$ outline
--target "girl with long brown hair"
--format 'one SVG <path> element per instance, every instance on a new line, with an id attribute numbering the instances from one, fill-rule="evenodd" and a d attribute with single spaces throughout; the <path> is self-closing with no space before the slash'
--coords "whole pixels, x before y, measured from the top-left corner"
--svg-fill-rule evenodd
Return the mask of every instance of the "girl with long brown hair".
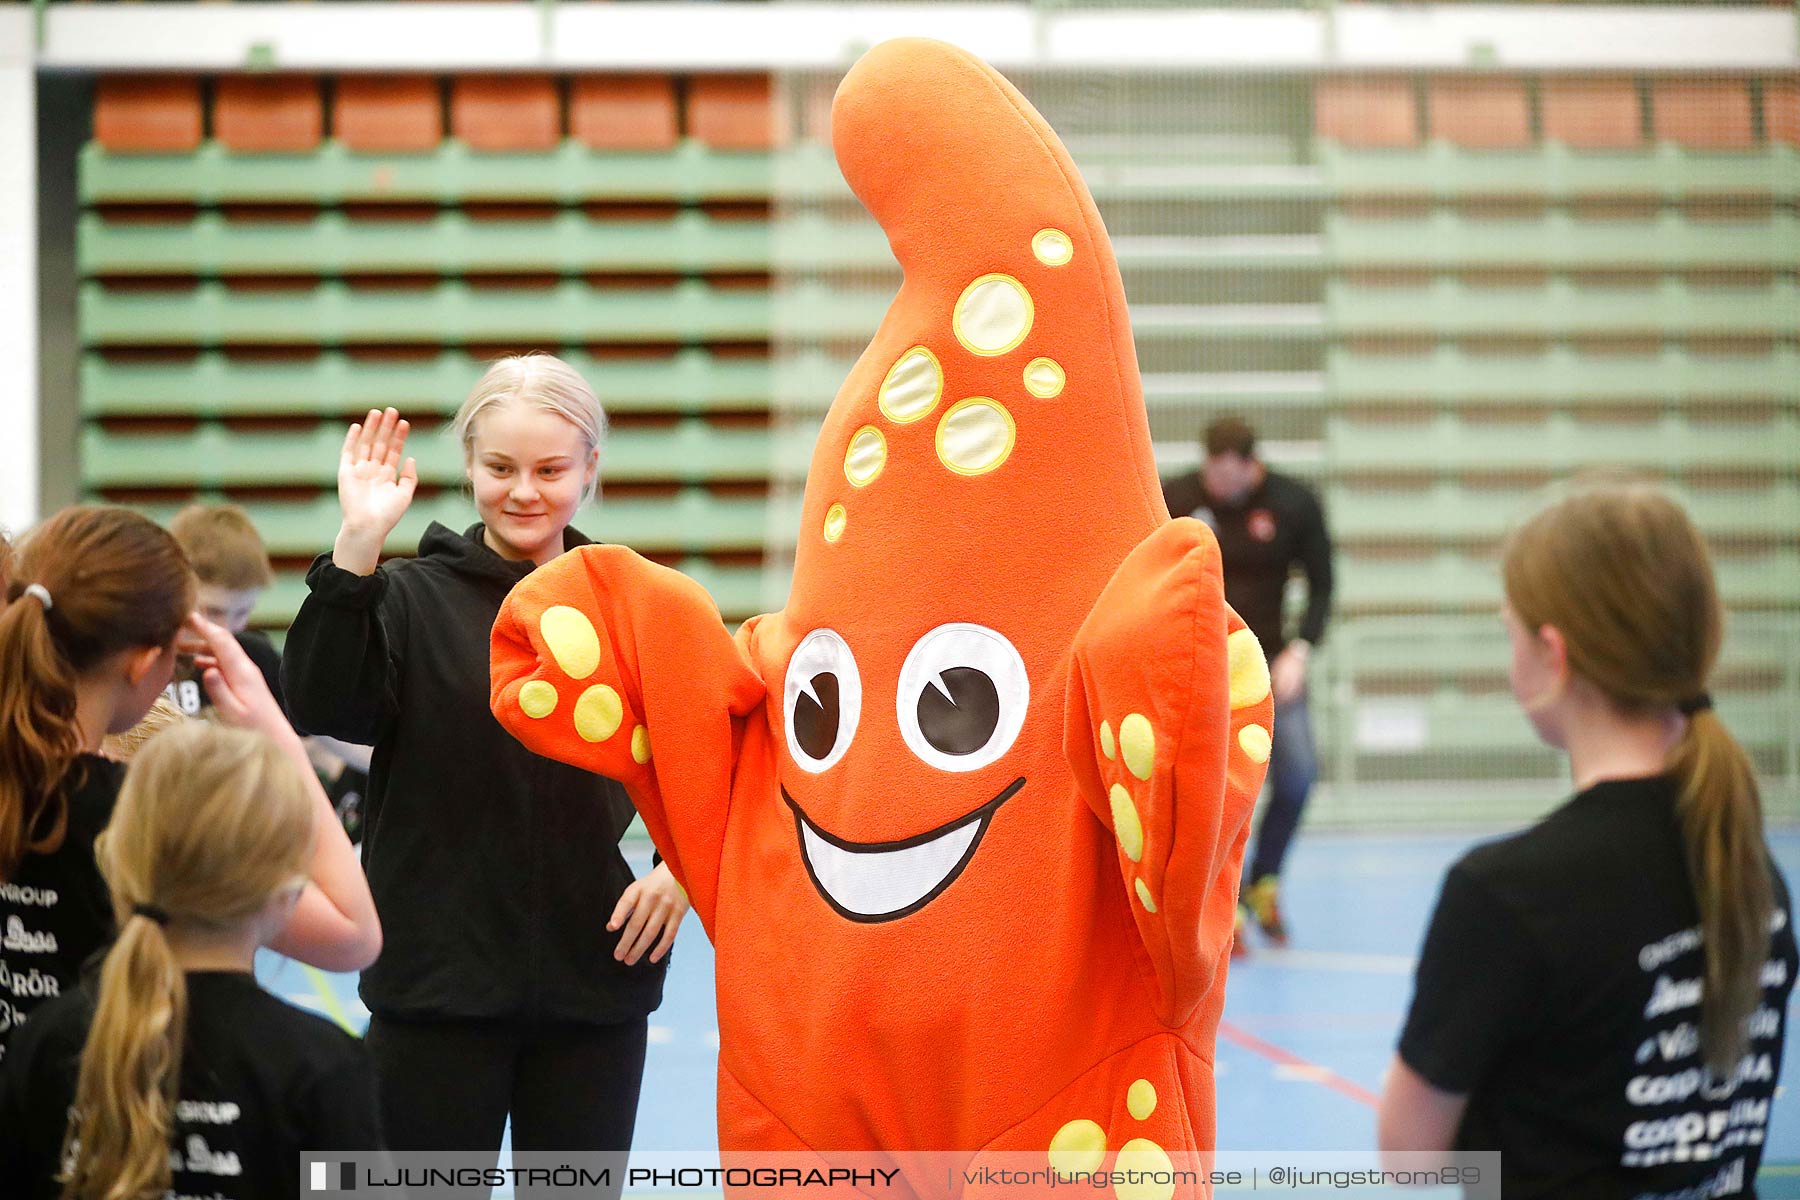
<path id="1" fill-rule="evenodd" d="M 114 917 L 94 860 L 93 842 L 110 818 L 124 769 L 99 755 L 106 736 L 129 730 L 145 715 L 172 675 L 178 635 L 188 627 L 214 654 L 207 685 L 231 696 L 227 721 L 261 729 L 304 763 L 304 750 L 262 681 L 242 674 L 246 659 L 229 634 L 192 614 L 195 587 L 184 556 L 171 536 L 141 515 L 121 508 L 84 505 L 59 512 L 24 539 L 13 562 L 0 615 L 0 1036 L 22 1024 L 35 1006 L 71 988 L 84 961 L 114 935 Z M 327 833 L 319 838 L 309 885 L 281 946 L 287 953 L 330 969 L 354 970 L 372 961 L 380 942 L 379 928 L 361 871 L 347 839 Z M 321 791 L 322 820 L 337 827 Z"/>
<path id="2" fill-rule="evenodd" d="M 278 940 L 306 887 L 319 824 L 314 784 L 283 748 L 263 733 L 190 721 L 155 736 L 135 757 L 97 854 L 120 932 L 95 979 L 39 1009 L 15 1038 L 0 1078 L 0 1176 L 35 1200 L 150 1200 L 172 1194 L 254 1199 L 298 1195 L 300 1152 L 379 1148 L 372 1067 L 358 1039 L 261 991 L 252 972 L 255 951 Z"/>
<path id="3" fill-rule="evenodd" d="M 1385 1150 L 1499 1150 L 1506 1196 L 1752 1195 L 1778 1072 L 1797 957 L 1786 886 L 1769 857 L 1753 765 L 1714 709 L 1708 688 L 1722 642 L 1722 611 L 1706 546 L 1680 506 L 1650 486 L 1616 484 L 1585 489 L 1540 512 L 1508 539 L 1502 566 L 1513 692 L 1542 740 L 1568 754 L 1577 795 L 1531 829 L 1468 852 L 1447 875 L 1419 962 L 1414 1000 L 1382 1100 L 1379 1138 Z"/>

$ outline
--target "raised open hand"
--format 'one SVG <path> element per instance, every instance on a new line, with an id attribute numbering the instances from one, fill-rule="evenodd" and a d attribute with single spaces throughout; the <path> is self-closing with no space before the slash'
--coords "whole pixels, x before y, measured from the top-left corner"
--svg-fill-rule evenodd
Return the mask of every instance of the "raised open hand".
<path id="1" fill-rule="evenodd" d="M 392 407 L 382 412 L 371 410 L 364 422 L 352 424 L 347 432 L 338 470 L 338 494 L 345 527 L 372 534 L 378 531 L 384 538 L 398 523 L 411 502 L 417 482 L 416 460 L 401 457 L 410 426 Z"/>
<path id="2" fill-rule="evenodd" d="M 347 432 L 338 467 L 338 488 L 342 525 L 334 553 L 339 565 L 363 575 L 373 571 L 384 543 L 409 506 L 418 482 L 415 459 L 402 457 L 409 426 L 392 407 L 382 411 L 371 410 L 363 422 L 352 424 Z"/>

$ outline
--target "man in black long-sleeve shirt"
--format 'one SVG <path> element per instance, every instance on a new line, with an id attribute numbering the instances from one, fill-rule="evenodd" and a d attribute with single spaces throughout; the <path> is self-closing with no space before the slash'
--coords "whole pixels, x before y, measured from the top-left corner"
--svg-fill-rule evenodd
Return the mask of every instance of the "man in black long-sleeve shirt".
<path id="1" fill-rule="evenodd" d="M 1265 936 L 1278 945 L 1288 940 L 1279 905 L 1278 875 L 1318 771 L 1306 695 L 1307 662 L 1324 633 L 1333 585 L 1330 541 L 1318 497 L 1301 482 L 1270 470 L 1256 457 L 1254 431 L 1240 418 L 1226 417 L 1209 424 L 1202 438 L 1206 457 L 1202 469 L 1164 482 L 1165 499 L 1172 516 L 1197 516 L 1212 526 L 1220 545 L 1226 599 L 1258 639 L 1270 664 L 1271 685 L 1276 705 L 1274 739 L 1268 773 L 1270 791 L 1246 873 L 1248 906 Z M 1305 573 L 1308 601 L 1295 638 L 1286 638 L 1281 616 L 1287 581 L 1296 566 Z"/>

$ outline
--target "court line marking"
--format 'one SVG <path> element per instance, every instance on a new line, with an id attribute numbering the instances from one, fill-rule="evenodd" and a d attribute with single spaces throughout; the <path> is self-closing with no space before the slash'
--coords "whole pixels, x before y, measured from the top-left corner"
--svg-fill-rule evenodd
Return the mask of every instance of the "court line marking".
<path id="1" fill-rule="evenodd" d="M 321 1002 L 324 1013 L 346 1032 L 354 1036 L 360 1036 L 338 999 L 328 979 L 323 972 L 309 964 L 301 964 Z"/>
<path id="2" fill-rule="evenodd" d="M 1313 1063 L 1278 1046 L 1253 1035 L 1230 1022 L 1221 1021 L 1218 1033 L 1229 1041 L 1276 1064 L 1278 1069 L 1285 1068 L 1291 1078 L 1305 1078 L 1371 1108 L 1378 1107 L 1379 1099 L 1375 1093 L 1321 1065 Z"/>

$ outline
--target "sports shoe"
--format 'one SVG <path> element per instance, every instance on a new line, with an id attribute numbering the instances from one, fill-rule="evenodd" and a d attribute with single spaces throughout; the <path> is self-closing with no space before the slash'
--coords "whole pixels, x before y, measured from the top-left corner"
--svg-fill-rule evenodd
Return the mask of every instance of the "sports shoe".
<path id="1" fill-rule="evenodd" d="M 1274 875 L 1265 875 L 1255 881 L 1247 893 L 1247 902 L 1257 926 L 1265 938 L 1275 946 L 1285 946 L 1288 941 L 1288 932 L 1282 920 L 1279 903 L 1279 886 L 1278 877 Z"/>
<path id="2" fill-rule="evenodd" d="M 1241 903 L 1236 907 L 1234 930 L 1230 953 L 1232 959 L 1243 959 L 1249 957 L 1250 949 L 1247 937 L 1247 930 L 1250 919 L 1250 913 L 1246 906 Z"/>

